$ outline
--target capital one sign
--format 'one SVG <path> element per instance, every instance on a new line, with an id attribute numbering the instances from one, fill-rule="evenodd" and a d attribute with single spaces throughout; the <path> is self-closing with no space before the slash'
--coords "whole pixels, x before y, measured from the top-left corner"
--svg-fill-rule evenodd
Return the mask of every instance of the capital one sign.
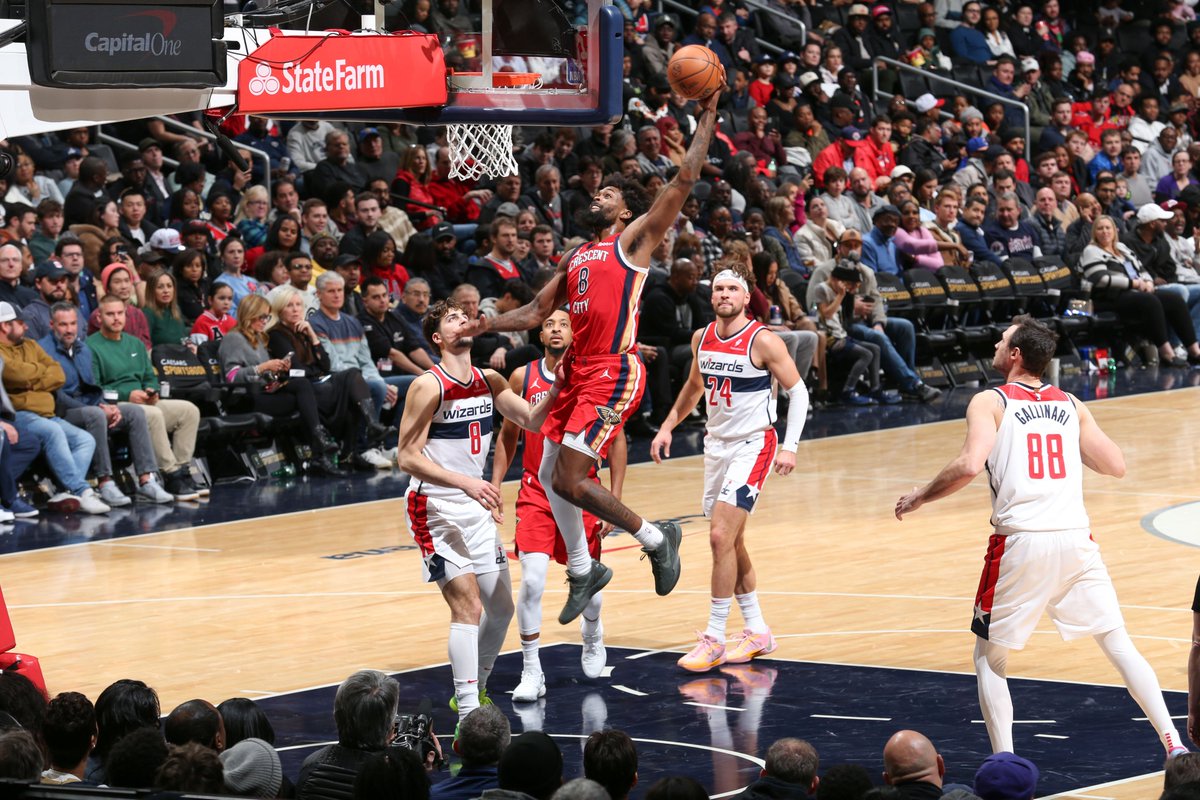
<path id="1" fill-rule="evenodd" d="M 300 113 L 315 111 L 383 109 L 444 105 L 447 100 L 446 74 L 442 51 L 436 36 L 426 34 L 356 35 L 335 33 L 316 36 L 277 35 L 240 62 L 238 72 L 238 105 L 240 111 L 251 114 Z"/>

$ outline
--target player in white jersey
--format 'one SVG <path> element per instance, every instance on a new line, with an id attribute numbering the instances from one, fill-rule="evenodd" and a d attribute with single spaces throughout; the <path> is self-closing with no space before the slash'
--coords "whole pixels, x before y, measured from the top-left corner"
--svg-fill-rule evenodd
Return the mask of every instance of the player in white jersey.
<path id="1" fill-rule="evenodd" d="M 704 397 L 708 418 L 705 445 L 705 486 L 702 503 L 704 515 L 710 518 L 710 541 L 713 558 L 709 623 L 695 648 L 677 662 L 687 671 L 704 672 L 725 663 L 742 663 L 775 650 L 776 644 L 764 619 L 756 596 L 756 577 L 745 543 L 745 526 L 772 465 L 779 474 L 788 475 L 795 467 L 795 455 L 809 406 L 808 392 L 781 338 L 745 314 L 751 293 L 745 268 L 739 264 L 714 276 L 711 299 L 717 320 L 693 334 L 693 359 L 690 374 L 674 405 L 651 444 L 651 454 L 657 463 L 670 454 L 671 431 Z M 772 377 L 786 390 L 790 401 L 783 447 L 777 447 Z M 727 654 L 725 642 L 726 623 L 735 596 L 745 621 L 745 630 Z"/>
<path id="2" fill-rule="evenodd" d="M 441 363 L 417 378 L 409 389 L 400 428 L 398 458 L 400 467 L 412 477 L 406 496 L 406 515 L 410 532 L 422 551 L 424 580 L 437 583 L 451 612 L 449 651 L 457 710 L 461 718 L 477 707 L 514 612 L 507 558 L 491 513 L 502 503 L 499 491 L 482 475 L 491 440 L 494 410 L 526 429 L 539 430 L 558 391 L 554 388 L 534 407 L 510 389 L 507 381 L 495 371 L 473 368 L 469 359 L 473 338 L 464 335 L 469 319 L 457 303 L 442 301 L 430 308 L 423 326 L 426 338 L 441 355 Z"/>
<path id="3" fill-rule="evenodd" d="M 1055 353 L 1058 337 L 1045 325 L 1027 316 L 1016 317 L 997 344 L 993 365 L 1006 376 L 1006 385 L 978 393 L 967 408 L 967 436 L 961 452 L 926 486 L 901 497 L 894 508 L 897 519 L 966 486 L 986 468 L 993 497 L 993 527 L 970 626 L 976 637 L 974 657 L 981 708 L 994 752 L 1013 751 L 1013 709 L 1006 678 L 1007 651 L 1024 647 L 1045 609 L 1065 640 L 1091 635 L 1121 675 L 1129 691 L 1156 730 L 1169 758 L 1186 751 L 1165 704 L 1158 679 L 1127 633 L 1113 586 L 1090 530 L 1082 496 L 1083 466 L 1119 478 L 1126 472 L 1122 450 L 1102 431 L 1085 405 L 1040 378 Z"/>

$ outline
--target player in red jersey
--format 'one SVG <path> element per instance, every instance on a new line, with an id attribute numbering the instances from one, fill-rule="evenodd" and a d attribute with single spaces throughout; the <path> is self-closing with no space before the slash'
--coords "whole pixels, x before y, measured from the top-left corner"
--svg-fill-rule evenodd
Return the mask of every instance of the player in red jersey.
<path id="1" fill-rule="evenodd" d="M 545 695 L 545 681 L 538 654 L 542 616 L 541 603 L 550 559 L 566 564 L 566 549 L 538 476 L 542 457 L 544 436 L 525 430 L 522 454 L 523 472 L 516 507 L 516 548 L 521 564 L 521 582 L 517 602 L 517 617 L 523 656 L 522 678 L 512 695 L 514 702 L 532 702 Z M 545 358 L 517 369 L 510 378 L 510 387 L 535 405 L 555 384 L 554 369 L 571 344 L 570 318 L 564 310 L 558 310 L 543 322 L 540 337 L 546 352 Z M 596 593 L 581 614 L 582 653 L 581 662 L 584 674 L 591 678 L 599 677 L 607 661 L 600 616 L 602 593 Z M 493 484 L 499 487 L 514 456 L 520 431 L 516 425 L 506 422 L 501 431 L 493 458 Z M 626 444 L 623 436 L 616 436 L 609 453 L 610 484 L 614 496 L 620 497 L 626 468 Z M 583 516 L 590 557 L 599 559 L 601 538 L 613 527 L 585 512 Z M 599 480 L 593 468 L 592 479 Z"/>
<path id="2" fill-rule="evenodd" d="M 557 391 L 552 386 L 543 400 L 534 407 L 511 391 L 505 379 L 493 370 L 473 368 L 469 359 L 473 339 L 465 333 L 469 320 L 461 307 L 449 300 L 433 305 L 424 322 L 425 337 L 441 355 L 440 363 L 417 378 L 409 389 L 399 432 L 398 457 L 400 467 L 412 476 L 406 495 L 406 514 L 409 530 L 421 551 L 425 581 L 437 583 L 451 612 L 448 647 L 455 692 L 454 706 L 462 718 L 481 704 L 486 682 L 504 640 L 513 611 L 508 561 L 491 513 L 500 506 L 500 493 L 482 475 L 490 444 L 494 411 L 534 431 L 540 427 Z"/>
<path id="3" fill-rule="evenodd" d="M 694 137 L 675 177 L 661 189 L 651 205 L 641 185 L 616 176 L 607 178 L 589 206 L 578 213 L 577 221 L 594 231 L 593 241 L 563 255 L 555 274 L 529 304 L 491 319 L 481 317 L 471 332 L 528 330 L 538 326 L 554 309 L 567 305 L 575 341 L 565 358 L 564 385 L 542 431 L 547 437 L 539 476 L 568 550 L 568 597 L 558 621 L 563 625 L 573 620 L 611 579 L 611 569 L 589 556 L 581 510 L 634 534 L 650 559 L 657 594 L 667 595 L 679 581 L 681 528 L 673 521 L 653 524 L 624 505 L 615 496 L 587 476 L 638 405 L 644 389 L 644 367 L 637 353 L 636 337 L 644 285 L 652 252 L 675 222 L 706 161 L 717 120 L 719 90 L 700 102 L 701 112 Z"/>

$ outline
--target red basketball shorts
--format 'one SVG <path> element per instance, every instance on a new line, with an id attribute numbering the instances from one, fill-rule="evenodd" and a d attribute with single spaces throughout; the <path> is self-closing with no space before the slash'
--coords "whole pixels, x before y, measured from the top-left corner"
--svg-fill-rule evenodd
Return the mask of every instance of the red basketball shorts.
<path id="1" fill-rule="evenodd" d="M 542 433 L 554 442 L 588 453 L 597 459 L 605 457 L 612 439 L 638 407 L 645 389 L 645 371 L 639 355 L 629 353 L 616 355 L 570 357 L 569 352 L 563 387 L 542 428 Z"/>

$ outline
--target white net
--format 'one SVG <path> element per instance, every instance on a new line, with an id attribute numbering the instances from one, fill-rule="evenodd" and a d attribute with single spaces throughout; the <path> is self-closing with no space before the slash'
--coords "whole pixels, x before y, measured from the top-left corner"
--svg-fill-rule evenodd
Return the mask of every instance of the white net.
<path id="1" fill-rule="evenodd" d="M 470 124 L 448 124 L 448 139 L 451 163 L 450 179 L 474 181 L 484 176 L 496 178 L 517 174 L 518 168 L 513 154 L 512 125 Z"/>

